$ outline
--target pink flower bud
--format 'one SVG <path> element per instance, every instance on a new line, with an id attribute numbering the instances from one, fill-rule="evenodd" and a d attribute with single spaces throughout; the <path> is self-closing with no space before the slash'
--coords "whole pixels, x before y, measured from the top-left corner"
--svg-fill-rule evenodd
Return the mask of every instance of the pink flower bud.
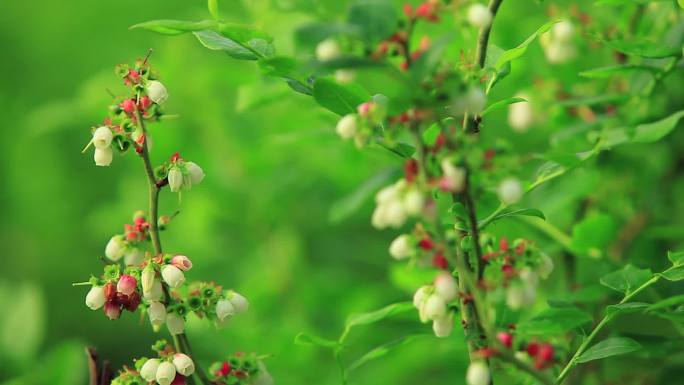
<path id="1" fill-rule="evenodd" d="M 119 318 L 122 310 L 120 305 L 117 302 L 113 301 L 109 301 L 105 303 L 104 308 L 104 312 L 107 317 L 111 320 L 115 320 Z"/>
<path id="2" fill-rule="evenodd" d="M 497 334 L 497 338 L 501 344 L 508 348 L 511 348 L 513 340 L 513 335 L 507 332 L 500 332 Z"/>
<path id="3" fill-rule="evenodd" d="M 190 259 L 187 257 L 183 255 L 177 255 L 172 258 L 171 263 L 173 265 L 179 269 L 183 271 L 187 271 L 191 269 L 193 265 Z"/>
<path id="4" fill-rule="evenodd" d="M 136 278 L 130 275 L 124 274 L 120 278 L 117 284 L 117 291 L 126 295 L 129 295 L 135 292 L 137 286 L 137 282 Z"/>

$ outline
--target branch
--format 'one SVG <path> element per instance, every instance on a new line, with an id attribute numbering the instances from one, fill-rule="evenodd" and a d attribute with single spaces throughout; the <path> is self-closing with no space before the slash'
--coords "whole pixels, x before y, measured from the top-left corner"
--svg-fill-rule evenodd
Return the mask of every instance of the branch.
<path id="1" fill-rule="evenodd" d="M 476 54 L 477 58 L 477 62 L 480 68 L 484 68 L 488 46 L 489 38 L 495 18 L 497 14 L 499 8 L 503 0 L 491 0 L 488 7 L 492 17 L 491 21 L 489 25 L 481 29 L 478 38 L 477 52 Z"/>

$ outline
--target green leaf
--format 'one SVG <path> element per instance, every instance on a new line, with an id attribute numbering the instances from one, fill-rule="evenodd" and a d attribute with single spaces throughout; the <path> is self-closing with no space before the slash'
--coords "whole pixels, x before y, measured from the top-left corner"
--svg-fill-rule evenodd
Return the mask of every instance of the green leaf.
<path id="1" fill-rule="evenodd" d="M 366 353 L 347 367 L 345 371 L 348 373 L 373 360 L 384 356 L 392 350 L 398 348 L 407 344 L 420 337 L 429 336 L 426 334 L 415 334 L 402 337 L 376 347 Z"/>
<path id="2" fill-rule="evenodd" d="M 524 209 L 518 209 L 514 210 L 504 211 L 495 216 L 491 221 L 492 222 L 508 217 L 517 216 L 528 216 L 537 217 L 543 220 L 546 220 L 545 215 L 540 210 L 532 208 L 528 208 Z"/>
<path id="3" fill-rule="evenodd" d="M 591 106 L 605 104 L 620 104 L 623 102 L 628 100 L 631 96 L 628 94 L 609 94 L 605 95 L 600 95 L 584 97 L 577 97 L 558 101 L 555 105 L 562 107 Z"/>
<path id="4" fill-rule="evenodd" d="M 572 234 L 571 247 L 577 254 L 588 257 L 595 258 L 599 258 L 603 256 L 603 251 L 613 240 L 616 235 L 617 227 L 611 216 L 601 213 L 593 213 L 583 219 L 573 227 Z"/>
<path id="5" fill-rule="evenodd" d="M 600 283 L 607 287 L 626 294 L 639 287 L 654 276 L 653 275 L 650 269 L 640 269 L 630 264 L 629 264 L 619 270 L 608 274 L 600 278 Z"/>
<path id="6" fill-rule="evenodd" d="M 363 204 L 367 200 L 372 196 L 374 192 L 394 178 L 398 174 L 396 169 L 385 169 L 368 179 L 357 187 L 354 192 L 333 204 L 329 213 L 329 220 L 333 223 L 337 223 L 348 217 L 358 210 Z"/>
<path id="7" fill-rule="evenodd" d="M 639 143 L 650 143 L 659 140 L 669 134 L 677 125 L 679 121 L 684 115 L 684 110 L 681 110 L 672 114 L 670 116 L 655 122 L 642 124 L 636 126 L 632 140 L 632 142 Z"/>
<path id="8" fill-rule="evenodd" d="M 680 265 L 673 267 L 661 273 L 660 276 L 670 281 L 677 281 L 684 280 L 684 265 Z"/>
<path id="9" fill-rule="evenodd" d="M 615 40 L 607 41 L 602 41 L 612 48 L 623 53 L 648 58 L 664 58 L 678 56 L 681 54 L 681 49 L 682 48 L 664 45 L 660 42 L 656 42 L 644 40 L 630 41 Z"/>
<path id="10" fill-rule="evenodd" d="M 609 315 L 625 314 L 630 313 L 642 311 L 647 309 L 651 304 L 640 302 L 628 302 L 620 304 L 613 305 L 607 306 L 606 313 Z"/>
<path id="11" fill-rule="evenodd" d="M 648 72 L 652 74 L 656 74 L 662 71 L 658 68 L 644 65 L 626 64 L 627 65 L 608 66 L 585 71 L 579 73 L 579 76 L 590 78 L 607 78 L 618 75 L 624 75 L 636 72 Z"/>
<path id="12" fill-rule="evenodd" d="M 339 115 L 344 115 L 355 112 L 358 105 L 368 100 L 371 96 L 362 87 L 354 83 L 344 84 L 340 84 L 330 78 L 323 77 L 315 79 L 313 90 L 313 96 L 317 103 L 323 107 Z"/>
<path id="13" fill-rule="evenodd" d="M 481 114 L 482 117 L 493 111 L 503 108 L 511 104 L 523 102 L 527 102 L 527 100 L 523 98 L 519 97 L 511 97 L 495 102 L 486 107 L 484 111 Z"/>
<path id="14" fill-rule="evenodd" d="M 338 342 L 313 335 L 305 333 L 300 333 L 295 336 L 294 342 L 298 345 L 309 346 L 316 346 L 326 348 L 336 348 L 339 346 Z"/>
<path id="15" fill-rule="evenodd" d="M 684 294 L 680 294 L 657 302 L 653 304 L 648 307 L 647 311 L 655 311 L 668 308 L 679 305 L 684 303 Z"/>
<path id="16" fill-rule="evenodd" d="M 154 20 L 141 23 L 131 26 L 130 29 L 141 29 L 167 35 L 177 35 L 190 32 L 217 28 L 218 24 L 216 20 L 188 21 L 164 19 L 162 20 Z"/>
<path id="17" fill-rule="evenodd" d="M 516 329 L 519 333 L 531 336 L 542 336 L 557 335 L 576 328 L 588 323 L 593 319 L 586 313 L 573 306 L 564 306 L 562 307 L 552 307 L 545 310 L 536 316 L 526 321 L 521 322 Z"/>
<path id="18" fill-rule="evenodd" d="M 258 60 L 259 56 L 252 50 L 243 45 L 212 30 L 202 30 L 203 31 L 192 32 L 202 45 L 209 49 L 213 50 L 222 51 L 235 59 L 246 60 Z"/>
<path id="19" fill-rule="evenodd" d="M 263 74 L 267 76 L 277 77 L 286 80 L 289 86 L 296 91 L 302 93 L 309 95 L 312 95 L 313 91 L 312 87 L 307 83 L 305 74 L 302 71 L 301 65 L 296 59 L 287 57 L 273 57 L 259 60 L 258 64 Z"/>
<path id="20" fill-rule="evenodd" d="M 349 316 L 345 324 L 345 329 L 338 342 L 343 343 L 351 329 L 356 326 L 372 324 L 401 313 L 413 310 L 414 308 L 412 302 L 401 302 L 399 303 L 395 303 L 374 311 L 363 313 L 353 314 Z"/>
<path id="21" fill-rule="evenodd" d="M 587 350 L 574 361 L 578 363 L 584 363 L 609 357 L 629 353 L 640 349 L 642 347 L 639 343 L 632 339 L 624 337 L 615 337 L 599 342 Z"/>
<path id="22" fill-rule="evenodd" d="M 410 145 L 403 143 L 398 142 L 398 143 L 387 144 L 377 140 L 377 144 L 386 149 L 394 153 L 404 159 L 410 159 L 416 151 L 416 148 Z"/>
<path id="23" fill-rule="evenodd" d="M 348 23 L 358 29 L 360 37 L 368 44 L 371 45 L 390 36 L 396 30 L 398 23 L 398 17 L 394 6 L 391 1 L 385 0 L 356 0 L 349 10 L 347 18 Z"/>
<path id="24" fill-rule="evenodd" d="M 669 260 L 670 260 L 673 265 L 679 265 L 684 264 L 684 251 L 680 251 L 676 252 L 668 251 L 667 255 Z"/>
<path id="25" fill-rule="evenodd" d="M 529 45 L 540 35 L 548 31 L 555 23 L 559 22 L 559 20 L 555 20 L 546 23 L 540 27 L 531 35 L 524 41 L 516 47 L 512 49 L 506 51 L 501 54 L 498 58 L 494 67 L 497 72 L 503 69 L 506 64 L 509 63 L 525 54 L 527 50 Z"/>

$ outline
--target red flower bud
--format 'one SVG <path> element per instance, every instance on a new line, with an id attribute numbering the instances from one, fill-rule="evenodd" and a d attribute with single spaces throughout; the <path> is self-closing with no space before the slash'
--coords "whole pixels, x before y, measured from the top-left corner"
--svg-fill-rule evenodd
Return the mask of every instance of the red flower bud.
<path id="1" fill-rule="evenodd" d="M 529 355 L 534 357 L 535 356 L 538 354 L 540 346 L 539 344 L 535 342 L 532 342 L 527 345 L 526 350 L 528 354 Z"/>
<path id="2" fill-rule="evenodd" d="M 104 306 L 104 312 L 107 317 L 111 320 L 115 320 L 119 318 L 121 313 L 121 306 L 117 303 L 114 301 L 108 301 Z"/>
<path id="3" fill-rule="evenodd" d="M 135 291 L 137 286 L 137 282 L 136 278 L 130 275 L 125 274 L 120 277 L 117 286 L 117 291 L 125 295 L 129 295 Z"/>
<path id="4" fill-rule="evenodd" d="M 434 245 L 433 241 L 429 238 L 423 238 L 419 243 L 419 247 L 424 250 L 428 251 L 433 249 Z"/>
<path id="5" fill-rule="evenodd" d="M 132 99 L 125 99 L 120 105 L 123 110 L 128 114 L 132 114 L 135 110 L 135 101 Z"/>
<path id="6" fill-rule="evenodd" d="M 506 238 L 501 238 L 499 243 L 499 247 L 501 251 L 505 251 L 504 252 L 508 250 L 509 246 Z"/>
<path id="7" fill-rule="evenodd" d="M 414 181 L 418 173 L 418 162 L 414 159 L 410 159 L 405 162 L 404 165 L 405 179 L 410 183 Z"/>
<path id="8" fill-rule="evenodd" d="M 104 294 L 107 301 L 111 301 L 115 300 L 117 291 L 116 286 L 112 283 L 108 283 L 104 285 Z"/>
<path id="9" fill-rule="evenodd" d="M 513 335 L 507 332 L 500 332 L 497 334 L 497 338 L 501 343 L 501 344 L 508 348 L 511 348 L 513 340 Z"/>
<path id="10" fill-rule="evenodd" d="M 232 369 L 230 363 L 226 361 L 224 362 L 223 363 L 221 369 L 217 371 L 217 375 L 220 376 L 226 376 L 230 373 Z"/>
<path id="11" fill-rule="evenodd" d="M 434 267 L 445 270 L 448 269 L 448 262 L 446 258 L 440 253 L 436 253 L 433 257 L 432 263 Z"/>
<path id="12" fill-rule="evenodd" d="M 539 348 L 538 354 L 538 358 L 546 362 L 552 361 L 554 357 L 555 350 L 551 344 L 545 343 L 546 344 L 542 344 Z"/>
<path id="13" fill-rule="evenodd" d="M 124 308 L 129 311 L 131 312 L 135 312 L 140 304 L 141 300 L 140 294 L 136 291 L 127 296 L 127 302 L 123 303 Z"/>
<path id="14" fill-rule="evenodd" d="M 144 96 L 140 98 L 140 101 L 138 107 L 139 110 L 146 110 L 152 103 L 151 99 L 147 96 Z"/>
<path id="15" fill-rule="evenodd" d="M 411 18 L 413 17 L 413 10 L 412 5 L 407 3 L 408 4 L 404 4 L 403 9 L 403 11 L 406 17 Z"/>

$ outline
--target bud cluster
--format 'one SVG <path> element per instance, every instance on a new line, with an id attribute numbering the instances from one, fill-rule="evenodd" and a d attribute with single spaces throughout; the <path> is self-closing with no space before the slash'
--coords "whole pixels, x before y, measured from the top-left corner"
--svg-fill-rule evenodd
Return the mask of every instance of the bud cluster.
<path id="1" fill-rule="evenodd" d="M 209 369 L 209 378 L 215 385 L 273 385 L 273 380 L 262 361 L 256 354 L 246 354 L 239 352 L 232 355 L 224 361 L 214 362 Z"/>
<path id="2" fill-rule="evenodd" d="M 191 376 L 195 371 L 195 365 L 192 359 L 188 356 L 180 352 L 176 352 L 165 340 L 159 340 L 153 347 L 158 356 L 155 358 L 149 358 L 145 357 L 135 360 L 134 368 L 130 368 L 126 366 L 120 371 L 117 377 L 113 379 L 111 385 L 135 385 L 153 383 L 160 385 L 185 385 L 187 377 Z"/>

